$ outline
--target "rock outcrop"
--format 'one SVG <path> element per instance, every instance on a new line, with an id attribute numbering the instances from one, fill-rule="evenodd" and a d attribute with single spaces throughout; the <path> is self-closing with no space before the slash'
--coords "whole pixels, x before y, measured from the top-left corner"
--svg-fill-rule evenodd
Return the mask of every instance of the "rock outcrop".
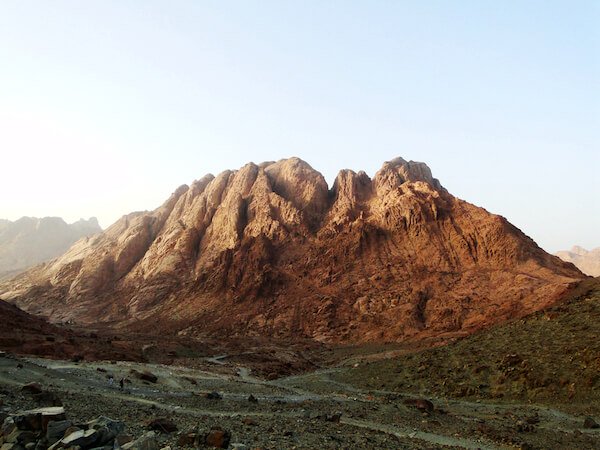
<path id="1" fill-rule="evenodd" d="M 251 163 L 238 170 L 205 177 L 179 189 L 157 210 L 126 215 L 100 235 L 76 243 L 62 256 L 0 286 L 0 295 L 25 309 L 47 316 L 53 321 L 102 322 L 114 328 L 194 335 L 210 334 L 231 335 L 302 336 L 329 342 L 399 340 L 445 333 L 467 333 L 493 323 L 525 315 L 548 306 L 584 277 L 574 266 L 546 253 L 504 218 L 456 198 L 446 191 L 425 164 L 398 158 L 385 163 L 372 180 L 365 172 L 341 171 L 330 190 L 322 175 L 297 157 L 258 165 Z"/>
<path id="2" fill-rule="evenodd" d="M 63 219 L 56 217 L 35 218 L 31 217 L 24 217 L 14 222 L 0 219 L 0 279 L 16 275 L 30 267 L 54 258 L 62 254 L 79 239 L 87 237 L 102 231 L 96 219 L 80 220 L 68 225 Z"/>
<path id="3" fill-rule="evenodd" d="M 574 246 L 568 251 L 560 251 L 556 253 L 556 256 L 567 262 L 573 263 L 576 266 L 585 274 L 596 277 L 600 277 L 600 247 L 594 249 L 589 251 L 579 246 Z"/>

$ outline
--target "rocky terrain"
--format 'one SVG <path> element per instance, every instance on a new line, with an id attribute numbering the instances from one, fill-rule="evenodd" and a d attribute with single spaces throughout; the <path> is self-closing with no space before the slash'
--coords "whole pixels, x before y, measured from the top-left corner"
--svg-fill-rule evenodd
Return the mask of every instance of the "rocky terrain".
<path id="1" fill-rule="evenodd" d="M 0 220 L 0 279 L 6 279 L 40 263 L 53 259 L 61 255 L 78 240 L 98 233 L 102 231 L 96 219 L 81 220 L 68 225 L 63 219 L 56 217 L 35 218 L 31 217 L 24 217 L 16 221 Z"/>
<path id="2" fill-rule="evenodd" d="M 555 254 L 563 260 L 572 263 L 580 269 L 585 274 L 596 277 L 600 276 L 600 247 L 594 249 L 589 251 L 579 246 L 574 246 L 570 251 L 560 251 Z"/>
<path id="3" fill-rule="evenodd" d="M 372 179 L 363 172 L 341 171 L 330 190 L 322 175 L 300 159 L 293 158 L 277 162 L 247 165 L 238 170 L 205 177 L 188 186 L 181 186 L 158 210 L 128 214 L 99 235 L 78 242 L 61 257 L 0 285 L 0 296 L 26 310 L 58 322 L 101 325 L 118 330 L 192 336 L 270 336 L 278 338 L 306 338 L 323 342 L 376 342 L 463 335 L 508 319 L 524 316 L 554 303 L 584 277 L 574 266 L 548 254 L 505 219 L 448 194 L 425 164 L 397 159 L 385 163 Z"/>
<path id="4" fill-rule="evenodd" d="M 0 357 L 0 418 L 4 420 L 0 435 L 0 442 L 6 450 L 29 448 L 109 448 L 155 449 L 182 448 L 279 449 L 350 448 L 431 449 L 454 448 L 490 449 L 595 449 L 600 445 L 600 433 L 596 419 L 586 408 L 574 403 L 570 411 L 542 404 L 489 397 L 447 398 L 430 391 L 425 395 L 415 387 L 402 390 L 366 387 L 363 381 L 343 381 L 344 373 L 360 371 L 364 363 L 352 358 L 341 362 L 341 367 L 325 368 L 299 375 L 266 380 L 226 355 L 212 355 L 205 357 L 201 368 L 122 361 L 78 362 L 18 357 L 3 353 Z"/>
<path id="5" fill-rule="evenodd" d="M 473 401 L 485 399 L 503 403 L 526 402 L 541 405 L 548 405 L 566 412 L 600 416 L 600 344 L 596 338 L 600 333 L 600 279 L 585 280 L 563 303 L 522 319 L 499 325 L 441 347 L 412 351 L 406 349 L 381 351 L 366 358 L 357 356 L 347 361 L 347 368 L 335 374 L 338 381 L 351 383 L 364 389 L 376 389 L 397 392 L 409 391 L 416 394 Z"/>

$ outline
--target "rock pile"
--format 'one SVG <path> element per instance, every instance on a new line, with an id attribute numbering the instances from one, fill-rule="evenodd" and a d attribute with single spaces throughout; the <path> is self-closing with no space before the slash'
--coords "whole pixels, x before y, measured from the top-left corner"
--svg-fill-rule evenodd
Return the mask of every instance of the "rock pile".
<path id="1" fill-rule="evenodd" d="M 146 427 L 150 430 L 137 439 L 126 433 L 126 423 L 102 416 L 84 423 L 77 423 L 68 419 L 64 407 L 46 407 L 20 412 L 6 416 L 0 429 L 0 450 L 56 450 L 60 449 L 75 450 L 100 449 L 113 450 L 164 450 L 171 447 L 163 447 L 167 441 L 177 443 L 176 448 L 182 447 L 203 448 L 229 448 L 231 439 L 231 432 L 215 425 L 208 430 L 197 429 L 176 434 L 177 427 L 170 419 L 160 418 L 149 421 Z"/>
<path id="2" fill-rule="evenodd" d="M 64 407 L 46 407 L 21 412 L 6 417 L 0 430 L 0 442 L 2 450 L 47 449 L 67 449 L 120 448 L 123 444 L 133 439 L 125 434 L 125 423 L 102 416 L 83 424 L 76 424 L 66 418 Z"/>

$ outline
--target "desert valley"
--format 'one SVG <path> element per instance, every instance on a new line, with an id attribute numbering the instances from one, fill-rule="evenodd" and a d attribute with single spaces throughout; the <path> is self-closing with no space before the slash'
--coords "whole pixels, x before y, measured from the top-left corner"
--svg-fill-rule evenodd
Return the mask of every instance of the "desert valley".
<path id="1" fill-rule="evenodd" d="M 240 449 L 319 448 L 374 448 L 591 449 L 600 447 L 600 281 L 546 251 L 504 218 L 451 195 L 424 164 L 399 158 L 386 162 L 372 178 L 363 172 L 341 170 L 330 188 L 322 175 L 299 157 L 272 162 L 253 163 L 181 186 L 156 210 L 130 213 L 103 231 L 87 234 L 51 259 L 0 282 L 0 394 L 2 450 L 57 448 L 233 448 Z"/>
<path id="2" fill-rule="evenodd" d="M 600 58 L 600 2 L 592 0 L 538 2 L 309 0 L 143 1 L 4 0 L 0 10 L 0 450 L 347 450 L 401 449 L 600 450 Z"/>

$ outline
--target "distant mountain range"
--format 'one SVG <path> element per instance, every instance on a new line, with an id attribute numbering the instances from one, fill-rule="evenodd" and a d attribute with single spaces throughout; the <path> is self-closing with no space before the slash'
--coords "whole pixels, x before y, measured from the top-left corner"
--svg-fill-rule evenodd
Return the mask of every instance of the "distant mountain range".
<path id="1" fill-rule="evenodd" d="M 584 273 L 596 277 L 600 277 L 600 247 L 594 249 L 589 251 L 579 246 L 574 246 L 568 251 L 560 251 L 555 254 L 565 261 L 573 263 L 576 266 Z"/>
<path id="2" fill-rule="evenodd" d="M 82 220 L 69 224 L 59 217 L 36 218 L 32 217 L 23 217 L 13 222 L 0 218 L 0 279 L 6 279 L 40 263 L 50 260 L 61 255 L 80 238 L 87 237 L 102 231 L 96 219 Z"/>
<path id="3" fill-rule="evenodd" d="M 239 169 L 203 177 L 189 186 L 182 186 L 156 211 L 127 214 L 101 234 L 76 243 L 64 255 L 0 285 L 0 296 L 32 313 L 43 315 L 54 321 L 71 321 L 155 333 L 176 333 L 183 335 L 305 337 L 324 342 L 395 341 L 444 334 L 466 334 L 498 322 L 524 316 L 554 303 L 585 277 L 575 266 L 543 251 L 536 243 L 502 217 L 453 196 L 434 178 L 426 164 L 397 158 L 384 164 L 372 179 L 365 172 L 340 171 L 331 189 L 321 174 L 297 157 L 274 162 L 250 163 Z"/>

